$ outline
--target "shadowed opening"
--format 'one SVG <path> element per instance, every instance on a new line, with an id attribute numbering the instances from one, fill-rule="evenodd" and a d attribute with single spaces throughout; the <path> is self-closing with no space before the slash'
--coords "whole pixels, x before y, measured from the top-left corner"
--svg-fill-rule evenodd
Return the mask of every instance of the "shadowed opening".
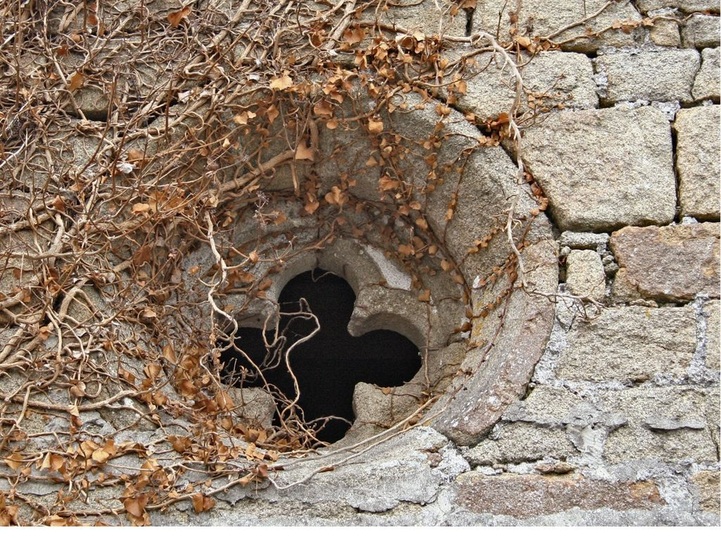
<path id="1" fill-rule="evenodd" d="M 354 418 L 352 399 L 355 385 L 360 381 L 383 387 L 400 386 L 413 378 L 420 368 L 421 360 L 418 348 L 406 337 L 390 330 L 376 330 L 359 337 L 353 337 L 346 331 L 356 298 L 351 286 L 343 279 L 320 268 L 302 274 L 289 281 L 280 294 L 279 301 L 281 316 L 278 333 L 255 328 L 240 328 L 235 343 L 248 357 L 233 349 L 225 350 L 221 356 L 223 364 L 223 382 L 238 387 L 261 387 L 266 385 L 289 401 L 297 397 L 293 378 L 286 365 L 286 354 L 300 391 L 298 403 L 305 421 L 317 429 L 316 437 L 323 442 L 334 442 L 342 438 L 350 427 Z M 280 421 L 285 404 L 280 402 L 276 418 L 277 425 Z"/>

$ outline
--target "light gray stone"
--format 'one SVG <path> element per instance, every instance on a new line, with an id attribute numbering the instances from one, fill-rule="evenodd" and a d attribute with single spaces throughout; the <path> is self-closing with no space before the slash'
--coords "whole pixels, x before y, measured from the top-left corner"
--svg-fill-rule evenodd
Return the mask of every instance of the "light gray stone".
<path id="1" fill-rule="evenodd" d="M 719 4 L 717 0 L 638 0 L 636 3 L 640 11 L 645 12 L 666 8 L 676 8 L 684 12 L 705 11 L 719 11 Z"/>
<path id="2" fill-rule="evenodd" d="M 666 50 L 652 51 L 638 50 L 640 51 L 611 53 L 600 56 L 595 60 L 596 72 L 604 74 L 607 80 L 604 100 L 612 104 L 624 101 L 634 101 L 641 100 L 666 102 L 673 101 L 689 102 L 693 100 L 691 93 L 695 75 L 700 65 L 700 57 L 698 51 L 688 50 Z"/>
<path id="3" fill-rule="evenodd" d="M 698 14 L 693 14 L 683 25 L 681 31 L 683 42 L 686 47 L 697 48 L 719 47 L 719 38 L 721 31 L 720 23 L 721 19 L 717 16 Z"/>
<path id="4" fill-rule="evenodd" d="M 600 257 L 598 253 L 592 250 L 572 250 L 567 258 L 567 272 L 566 281 L 569 291 L 576 296 L 587 297 L 597 301 L 602 300 L 605 296 L 606 285 L 605 271 Z"/>
<path id="5" fill-rule="evenodd" d="M 603 247 L 609 242 L 609 235 L 606 233 L 591 233 L 564 231 L 559 238 L 559 244 L 562 246 L 567 246 L 573 249 L 579 249 L 598 250 L 600 246 Z"/>
<path id="6" fill-rule="evenodd" d="M 610 240 L 610 245 L 620 268 L 618 273 L 624 281 L 643 297 L 660 301 L 682 302 L 691 300 L 698 294 L 702 293 L 712 297 L 719 297 L 719 225 L 715 223 L 702 223 L 658 227 L 652 226 L 641 228 L 629 226 L 613 233 Z"/>
<path id="7" fill-rule="evenodd" d="M 466 25 L 466 16 L 463 10 L 451 10 L 453 4 L 448 0 L 427 0 L 413 1 L 403 0 L 385 5 L 380 10 L 377 5 L 371 4 L 362 13 L 360 19 L 369 22 L 376 22 L 393 27 L 398 27 L 411 33 L 420 32 L 429 35 L 441 35 L 464 36 Z"/>
<path id="8" fill-rule="evenodd" d="M 673 221 L 676 201 L 675 177 L 673 171 L 671 136 L 669 124 L 664 115 L 655 108 L 644 107 L 636 109 L 608 109 L 557 113 L 527 129 L 522 154 L 525 163 L 541 185 L 550 201 L 550 211 L 561 230 L 606 231 L 622 226 L 655 223 L 664 224 Z"/>
<path id="9" fill-rule="evenodd" d="M 719 47 L 713 49 L 707 48 L 702 51 L 702 62 L 700 71 L 697 73 L 692 91 L 695 100 L 713 99 L 719 101 L 719 86 L 720 88 L 719 75 L 721 64 L 719 60 Z"/>
<path id="10" fill-rule="evenodd" d="M 604 458 L 612 464 L 643 460 L 658 460 L 666 462 L 674 462 L 685 461 L 713 462 L 716 458 L 716 450 L 708 430 L 696 430 L 687 428 L 657 433 L 642 427 L 622 428 L 610 433 L 604 449 Z"/>
<path id="11" fill-rule="evenodd" d="M 658 375 L 683 378 L 696 348 L 696 327 L 694 310 L 690 308 L 660 308 L 628 307 L 604 309 L 598 317 L 588 322 L 576 321 L 568 336 L 568 345 L 561 353 L 556 371 L 558 377 L 563 379 L 593 381 L 616 380 L 646 381 Z"/>
<path id="12" fill-rule="evenodd" d="M 590 15 L 597 12 L 607 3 L 603 0 L 587 0 L 580 2 L 573 0 L 526 0 L 519 4 L 521 10 L 517 10 L 517 3 L 504 0 L 487 0 L 477 3 L 473 21 L 474 29 L 479 28 L 495 35 L 499 28 L 501 41 L 508 40 L 512 14 L 518 15 L 516 27 L 521 35 L 549 37 L 565 51 L 594 52 L 602 46 L 619 47 L 634 45 L 636 37 L 634 32 L 629 33 L 611 27 L 615 21 L 640 21 L 640 15 L 629 1 L 612 2 L 597 16 L 563 31 L 563 29 L 581 21 Z"/>
<path id="13" fill-rule="evenodd" d="M 259 493 L 257 497 L 272 500 L 296 500 L 308 503 L 331 502 L 350 505 L 359 510 L 370 512 L 385 512 L 404 502 L 422 504 L 433 502 L 442 484 L 448 483 L 458 475 L 469 470 L 468 464 L 459 453 L 450 447 L 447 439 L 433 429 L 419 427 L 381 443 L 377 446 L 354 458 L 352 464 L 334 464 L 348 456 L 342 452 L 324 458 L 308 457 L 279 474 L 274 479 L 279 486 L 286 486 L 301 480 L 318 468 L 327 467 L 329 471 L 319 473 L 301 485 L 282 491 L 269 488 Z"/>
<path id="14" fill-rule="evenodd" d="M 705 362 L 707 367 L 718 370 L 721 366 L 721 359 L 719 353 L 719 341 L 721 336 L 720 329 L 721 316 L 720 313 L 720 304 L 718 300 L 713 300 L 704 305 L 704 311 L 707 317 L 706 324 L 706 355 Z"/>
<path id="15" fill-rule="evenodd" d="M 234 414 L 249 426 L 256 427 L 266 430 L 271 428 L 273 419 L 276 409 L 275 401 L 272 395 L 263 389 L 259 388 L 239 388 L 231 387 L 226 390 L 235 405 L 232 409 Z"/>
<path id="16" fill-rule="evenodd" d="M 465 455 L 466 459 L 473 465 L 491 466 L 495 464 L 518 463 L 541 460 L 547 458 L 552 458 L 564 460 L 578 453 L 566 435 L 565 429 L 561 428 L 552 429 L 531 424 L 519 422 L 500 425 L 498 433 L 494 430 L 493 439 L 486 439 L 470 450 Z"/>
<path id="17" fill-rule="evenodd" d="M 624 414 L 628 420 L 628 425 L 610 433 L 606 443 L 604 454 L 610 463 L 646 459 L 657 459 L 670 462 L 685 459 L 712 461 L 716 459 L 715 448 L 710 432 L 706 425 L 706 408 L 710 393 L 686 387 L 651 387 L 630 389 L 618 392 L 610 392 L 601 396 L 602 404 Z"/>
<path id="18" fill-rule="evenodd" d="M 695 388 L 687 387 L 669 386 L 671 387 L 641 387 L 603 393 L 600 397 L 600 404 L 606 409 L 612 409 L 624 415 L 630 427 L 643 427 L 658 430 L 669 430 L 685 428 L 698 429 L 704 429 L 706 421 L 705 417 L 706 405 L 710 392 Z"/>
<path id="19" fill-rule="evenodd" d="M 542 112 L 556 107 L 582 109 L 598 107 L 598 100 L 593 79 L 593 68 L 590 60 L 584 54 L 550 51 L 540 53 L 529 60 L 522 63 L 520 70 L 524 87 L 521 110 L 538 108 Z M 510 67 L 500 55 L 492 53 L 487 53 L 476 56 L 474 68 L 476 75 L 466 78 L 467 93 L 459 97 L 458 104 L 464 111 L 471 111 L 481 119 L 492 119 L 504 112 L 509 112 L 515 98 L 515 81 Z"/>
<path id="20" fill-rule="evenodd" d="M 679 178 L 679 195 L 682 215 L 705 220 L 719 220 L 719 202 L 721 187 L 720 179 L 721 173 L 719 153 L 721 120 L 721 105 L 698 107 L 680 111 L 674 124 L 677 135 L 677 157 L 676 166 Z"/>

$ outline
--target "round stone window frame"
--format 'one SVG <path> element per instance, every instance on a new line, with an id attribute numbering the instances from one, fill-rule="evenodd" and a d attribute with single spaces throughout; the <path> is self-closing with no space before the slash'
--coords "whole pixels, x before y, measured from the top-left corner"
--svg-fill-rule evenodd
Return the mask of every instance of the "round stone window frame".
<path id="1" fill-rule="evenodd" d="M 448 302 L 448 275 L 428 276 L 429 297 L 423 297 L 409 284 L 397 251 L 378 239 L 366 245 L 350 237 L 335 237 L 332 244 L 320 243 L 311 215 L 304 214 L 300 203 L 293 192 L 298 176 L 311 171 L 303 161 L 279 168 L 262 191 L 292 197 L 274 202 L 287 220 L 280 228 L 272 224 L 253 225 L 251 217 L 239 219 L 238 227 L 226 242 L 230 247 L 245 247 L 262 236 L 276 252 L 273 268 L 261 259 L 254 267 L 254 274 L 270 282 L 263 298 L 250 301 L 245 296 L 225 296 L 224 308 L 244 310 L 236 316 L 239 326 L 260 326 L 277 312 L 277 297 L 288 280 L 301 273 L 319 266 L 347 280 L 358 297 L 348 331 L 354 336 L 376 329 L 390 329 L 406 336 L 425 352 L 420 373 L 411 381 L 391 394 L 361 383 L 354 394 L 355 423 L 348 436 L 355 439 L 369 435 L 363 423 L 380 422 L 389 427 L 413 413 L 410 407 L 400 408 L 388 398 L 399 395 L 408 400 L 435 399 L 423 420 L 460 445 L 470 445 L 478 441 L 500 417 L 506 407 L 523 395 L 550 334 L 554 315 L 553 295 L 558 281 L 557 252 L 549 221 L 525 184 L 519 184 L 517 165 L 501 146 L 477 146 L 480 132 L 458 112 L 439 115 L 436 102 L 411 93 L 401 98 L 394 112 L 384 114 L 383 123 L 408 142 L 423 143 L 441 127 L 447 128 L 437 156 L 451 162 L 462 157 L 467 170 L 453 183 L 442 184 L 425 202 L 428 229 L 445 239 L 444 251 L 456 262 L 466 285 L 471 288 L 470 300 L 461 306 Z M 358 199 L 379 202 L 379 179 L 384 175 L 381 168 L 358 168 L 358 162 L 378 154 L 377 144 L 360 122 L 345 124 L 343 129 L 319 130 L 319 149 L 312 167 L 314 174 L 320 178 L 321 192 L 337 189 L 339 173 L 358 172 L 353 185 L 345 190 Z M 425 184 L 426 166 L 417 167 L 409 160 L 403 163 L 410 184 Z M 522 261 L 524 286 L 505 268 L 513 254 Z M 513 220 L 513 249 L 504 231 L 497 230 L 498 219 L 507 216 Z M 278 257 L 277 248 L 305 247 L 313 250 Z M 372 101 L 360 97 L 356 102 L 372 108 Z M 387 225 L 391 220 L 381 215 L 375 221 Z M 451 219 L 446 215 L 451 201 L 455 204 Z M 359 119 L 357 112 L 348 112 L 348 118 Z M 293 240 L 288 239 L 289 228 L 293 233 Z M 396 408 L 389 414 L 384 408 Z"/>

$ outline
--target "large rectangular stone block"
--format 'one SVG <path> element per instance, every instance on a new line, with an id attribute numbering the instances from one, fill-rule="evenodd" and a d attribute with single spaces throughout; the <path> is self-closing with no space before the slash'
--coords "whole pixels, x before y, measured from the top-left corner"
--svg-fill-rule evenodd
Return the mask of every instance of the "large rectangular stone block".
<path id="1" fill-rule="evenodd" d="M 719 93 L 720 81 L 719 76 L 720 74 L 719 47 L 713 49 L 709 48 L 702 50 L 702 61 L 701 68 L 696 75 L 692 92 L 694 99 L 698 101 L 700 100 L 711 99 L 719 100 L 720 92 Z"/>
<path id="2" fill-rule="evenodd" d="M 665 504 L 655 483 L 648 481 L 626 482 L 615 483 L 591 479 L 575 474 L 559 476 L 504 474 L 499 476 L 486 476 L 479 473 L 472 472 L 460 475 L 455 484 L 458 502 L 468 510 L 478 513 L 487 513 L 525 518 L 546 514 L 551 514 L 573 509 L 590 510 L 605 508 L 616 510 L 652 509 Z"/>
<path id="3" fill-rule="evenodd" d="M 690 301 L 700 293 L 715 298 L 719 297 L 719 223 L 705 223 L 655 227 L 626 227 L 612 234 L 609 244 L 620 267 L 614 283 L 625 283 L 624 292 L 635 291 L 642 297 L 660 301 L 681 302 Z"/>
<path id="4" fill-rule="evenodd" d="M 696 347 L 696 327 L 694 310 L 690 307 L 674 308 L 618 307 L 604 309 L 598 317 L 588 322 L 576 321 L 568 337 L 567 346 L 560 355 L 556 371 L 559 378 L 564 379 L 593 381 L 616 380 L 644 381 L 659 375 L 676 378 L 684 377 Z"/>
<path id="5" fill-rule="evenodd" d="M 682 387 L 652 387 L 629 389 L 618 392 L 609 392 L 601 396 L 601 402 L 606 410 L 613 410 L 623 415 L 627 421 L 626 425 L 610 433 L 604 449 L 604 457 L 612 464 L 626 461 L 652 459 L 669 462 L 688 460 L 715 462 L 718 457 L 712 437 L 708 415 L 708 406 L 717 404 L 718 398 L 714 391 Z"/>
<path id="6" fill-rule="evenodd" d="M 491 465 L 499 463 L 517 463 L 541 460 L 550 457 L 564 460 L 578 453 L 567 436 L 564 428 L 549 428 L 521 422 L 517 423 L 506 423 L 500 426 L 498 431 L 494 433 L 492 438 L 484 440 L 466 454 L 466 459 L 473 465 Z"/>
<path id="7" fill-rule="evenodd" d="M 550 201 L 550 210 L 561 230 L 590 231 L 608 231 L 626 225 L 666 224 L 673 220 L 676 206 L 676 193 L 670 125 L 662 111 L 650 107 L 633 109 L 614 108 L 610 109 L 560 112 L 534 124 L 526 130 L 522 156 L 527 166 L 539 182 Z"/>
<path id="8" fill-rule="evenodd" d="M 691 92 L 695 77 L 700 65 L 700 56 L 696 50 L 672 50 L 621 52 L 599 56 L 595 62 L 596 71 L 606 76 L 607 84 L 605 91 L 606 101 L 613 104 L 618 102 L 643 100 L 650 101 L 673 101 L 688 102 L 693 100 Z"/>
<path id="9" fill-rule="evenodd" d="M 721 172 L 719 155 L 721 118 L 721 106 L 714 105 L 685 109 L 678 112 L 674 126 L 677 136 L 677 155 L 676 166 L 679 178 L 679 195 L 682 215 L 705 220 L 719 220 L 719 198 L 721 187 L 720 178 Z"/>

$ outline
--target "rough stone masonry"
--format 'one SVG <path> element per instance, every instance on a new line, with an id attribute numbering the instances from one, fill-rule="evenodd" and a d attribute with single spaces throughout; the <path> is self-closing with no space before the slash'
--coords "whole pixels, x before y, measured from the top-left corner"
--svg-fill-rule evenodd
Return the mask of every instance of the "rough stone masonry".
<path id="1" fill-rule="evenodd" d="M 478 0 L 451 14 L 451 2 L 427 0 L 391 3 L 378 17 L 388 28 L 461 37 L 485 30 L 503 44 L 524 38 L 554 43 L 549 50 L 517 51 L 524 90 L 521 111 L 543 104 L 542 113 L 524 128 L 520 146 L 503 148 L 515 160 L 520 160 L 546 196 L 559 277 L 545 299 L 556 310 L 527 378 L 508 380 L 519 393 L 499 393 L 498 413 L 489 425 L 458 433 L 450 421 L 417 426 L 363 449 L 325 449 L 291 461 L 270 480 L 214 487 L 213 508 L 205 511 L 203 495 L 167 505 L 149 515 L 153 525 L 719 525 L 719 442 L 720 206 L 719 3 L 714 0 L 519 0 Z M 455 106 L 466 118 L 495 119 L 515 107 L 514 73 L 496 50 L 478 52 L 476 75 L 470 75 Z M 65 513 L 42 513 L 64 489 L 53 480 L 27 481 L 21 471 L 23 458 L 0 451 L 0 517 L 24 498 L 37 510 L 10 514 L 22 523 L 61 521 Z M 153 446 L 159 439 L 157 423 L 131 419 L 115 420 L 102 407 L 82 420 L 100 437 Z M 72 502 L 82 521 L 127 524 L 127 519 L 102 510 L 145 512 L 127 499 L 138 492 L 105 497 L 91 488 L 86 498 Z M 114 461 L 118 468 L 142 466 L 150 482 L 158 469 L 173 465 L 171 454 L 139 448 Z M 73 162 L 89 162 L 105 135 L 88 135 L 80 126 L 57 153 L 71 153 Z M 110 108 L 100 87 L 84 87 L 76 92 L 75 104 L 90 123 Z M 160 18 L 183 9 L 241 2 L 145 2 Z M 8 359 L 18 332 L 6 316 L 0 335 L 0 356 Z M 14 283 L 32 281 L 21 272 L 17 278 L 0 277 L 1 304 L 9 310 Z M 109 305 L 95 292 L 88 292 L 89 303 L 64 310 L 78 316 Z M 1 397 L 24 397 L 7 375 L 0 375 Z M 449 49 L 449 58 L 468 54 L 472 44 L 459 40 Z M 55 460 L 50 451 L 33 465 L 50 474 Z M 185 483 L 204 483 L 201 470 L 184 474 Z M 169 420 L 163 424 L 179 439 L 184 424 Z M 152 88 L 150 77 L 133 84 Z M 122 64 L 122 48 L 112 52 Z M 473 408 L 490 408 L 488 399 Z M 355 2 L 336 2 L 341 10 Z M 1 205 L 10 211 L 11 199 Z"/>

